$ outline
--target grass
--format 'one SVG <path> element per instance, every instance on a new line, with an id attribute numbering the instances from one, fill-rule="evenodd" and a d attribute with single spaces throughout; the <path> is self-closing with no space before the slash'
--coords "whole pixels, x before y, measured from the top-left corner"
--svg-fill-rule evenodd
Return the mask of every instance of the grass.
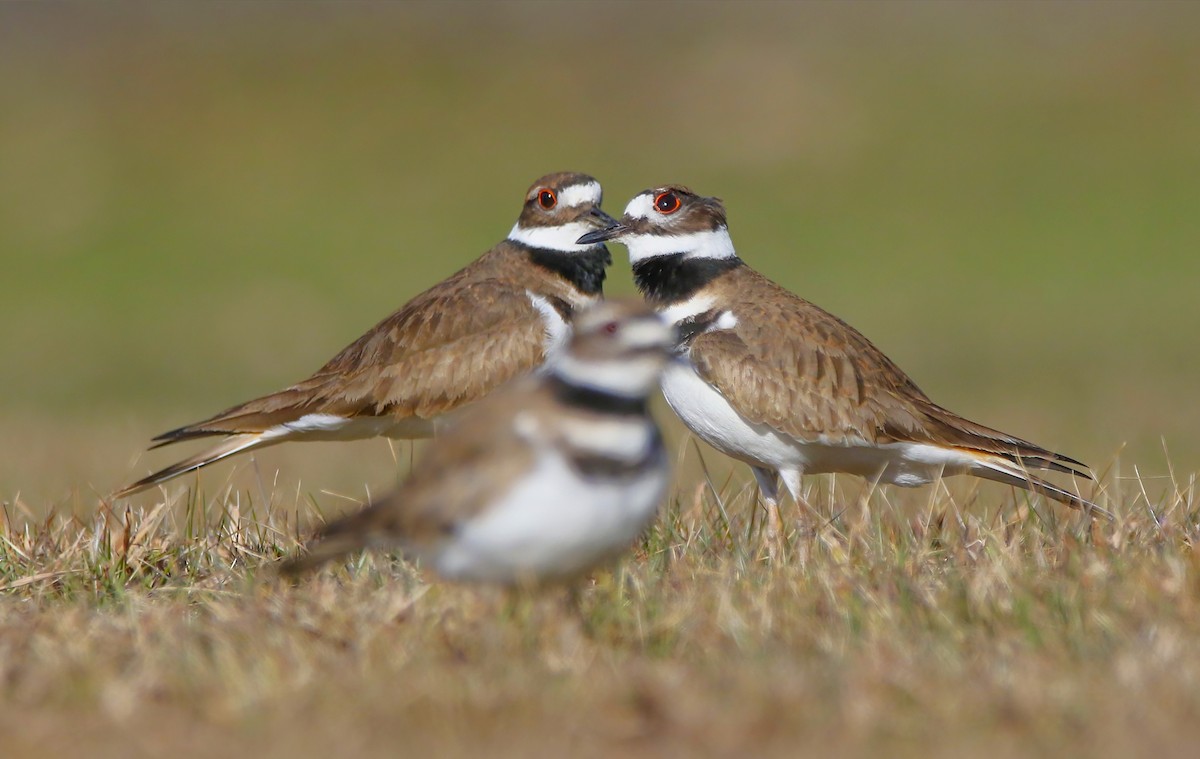
<path id="1" fill-rule="evenodd" d="M 4 755 L 367 755 L 509 748 L 515 753 L 749 753 L 1182 755 L 1197 736 L 1197 598 L 1195 473 L 1200 471 L 1197 323 L 1200 72 L 1196 9 L 1186 3 L 526 4 L 219 4 L 209 8 L 0 3 L 0 505 L 0 726 Z M 1115 524 L 1089 527 L 1064 510 L 990 484 L 878 491 L 855 479 L 811 478 L 806 484 L 820 518 L 794 515 L 793 551 L 779 567 L 760 560 L 746 471 L 707 451 L 703 465 L 672 424 L 668 439 L 686 452 L 664 517 L 637 552 L 584 588 L 582 623 L 551 597 L 521 600 L 433 583 L 394 558 L 368 558 L 288 588 L 262 570 L 322 517 L 389 488 L 412 454 L 376 443 L 279 447 L 127 504 L 106 504 L 104 495 L 169 455 L 141 453 L 149 436 L 300 379 L 395 306 L 470 260 L 507 231 L 526 183 L 560 168 L 592 172 L 604 182 L 609 212 L 649 184 L 678 180 L 726 199 L 738 251 L 757 268 L 861 328 L 940 404 L 1099 466 L 1101 503 L 1119 514 Z M 631 292 L 628 264 L 618 246 L 610 291 Z"/>
<path id="2" fill-rule="evenodd" d="M 819 515 L 793 518 L 788 557 L 773 565 L 762 559 L 751 488 L 739 478 L 679 486 L 664 516 L 629 558 L 585 583 L 579 617 L 553 592 L 520 597 L 433 582 L 394 556 L 362 556 L 291 586 L 274 579 L 270 568 L 320 516 L 302 502 L 266 507 L 238 493 L 205 500 L 187 490 L 145 508 L 100 509 L 91 520 L 54 515 L 34 523 L 7 506 L 0 542 L 0 682 L 0 712 L 27 745 L 6 756 L 29 756 L 84 740 L 93 757 L 170 745 L 172 752 L 307 755 L 335 749 L 346 756 L 369 756 L 398 749 L 473 754 L 502 747 L 515 754 L 693 751 L 699 753 L 787 754 L 816 749 L 866 755 L 950 754 L 971 750 L 1002 754 L 1182 755 L 1200 717 L 1200 576 L 1194 548 L 1200 529 L 1195 479 L 1164 483 L 1111 475 L 1096 486 L 1101 505 L 1118 512 L 1115 524 L 1100 523 L 999 488 L 952 481 L 918 491 L 876 490 L 857 480 L 813 479 L 808 496 Z"/>

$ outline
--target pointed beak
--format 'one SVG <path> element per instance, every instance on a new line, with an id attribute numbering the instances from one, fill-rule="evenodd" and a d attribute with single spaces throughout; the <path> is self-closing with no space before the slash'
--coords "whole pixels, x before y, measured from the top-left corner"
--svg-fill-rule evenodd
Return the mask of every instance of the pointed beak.
<path id="1" fill-rule="evenodd" d="M 617 220 L 605 212 L 597 206 L 591 209 L 585 217 L 585 222 L 590 225 L 595 227 L 599 230 L 603 230 L 618 224 Z"/>
<path id="2" fill-rule="evenodd" d="M 618 221 L 597 208 L 593 210 L 589 216 L 589 220 L 604 225 L 595 231 L 586 233 L 577 239 L 576 244 L 583 245 L 597 244 L 611 240 L 625 233 L 629 230 Z"/>

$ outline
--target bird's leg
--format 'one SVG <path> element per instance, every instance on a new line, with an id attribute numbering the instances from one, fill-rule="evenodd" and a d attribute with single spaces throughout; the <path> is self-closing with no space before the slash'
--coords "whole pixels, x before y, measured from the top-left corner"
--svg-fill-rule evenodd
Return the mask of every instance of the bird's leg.
<path id="1" fill-rule="evenodd" d="M 784 470 L 780 472 L 785 487 L 793 499 L 797 504 L 801 511 L 808 511 L 810 515 L 819 516 L 814 508 L 807 501 L 801 493 L 800 480 L 802 472 L 795 470 Z"/>
<path id="2" fill-rule="evenodd" d="M 812 534 L 821 523 L 821 516 L 818 512 L 801 494 L 800 480 L 802 472 L 797 469 L 791 470 L 782 470 L 780 474 L 786 488 L 797 505 L 798 512 L 807 514 L 805 519 L 811 526 L 809 533 Z M 796 550 L 793 556 L 793 562 L 802 566 L 807 560 L 807 542 L 798 539 L 795 546 Z"/>
<path id="3" fill-rule="evenodd" d="M 767 514 L 767 533 L 766 538 L 768 557 L 773 564 L 782 558 L 787 544 L 782 532 L 782 521 L 778 501 L 779 493 L 778 478 L 774 470 L 758 467 L 752 467 Z"/>

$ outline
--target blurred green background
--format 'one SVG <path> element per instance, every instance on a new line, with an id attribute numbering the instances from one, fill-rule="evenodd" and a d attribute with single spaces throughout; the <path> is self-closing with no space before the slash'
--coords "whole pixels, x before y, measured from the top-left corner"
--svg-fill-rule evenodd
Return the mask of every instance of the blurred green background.
<path id="1" fill-rule="evenodd" d="M 1200 194 L 1200 10 L 1189 4 L 479 3 L 425 5 L 360 3 L 6 4 L 0 7 L 0 496 L 32 504 L 82 502 L 172 459 L 172 453 L 141 454 L 149 436 L 300 379 L 403 301 L 474 258 L 508 231 L 529 182 L 549 170 L 581 170 L 603 180 L 609 212 L 649 185 L 676 181 L 725 198 L 738 250 L 749 263 L 866 332 L 944 406 L 1105 468 L 1123 447 L 1122 468 L 1157 477 L 1167 472 L 1162 440 L 1178 473 L 1197 471 Z M 391 481 L 389 448 L 375 443 L 276 448 L 258 457 L 260 476 L 299 493 L 327 488 L 355 494 Z M 210 468 L 205 487 L 253 483 L 252 466 Z M 632 292 L 624 249 L 616 245 L 610 292 Z"/>

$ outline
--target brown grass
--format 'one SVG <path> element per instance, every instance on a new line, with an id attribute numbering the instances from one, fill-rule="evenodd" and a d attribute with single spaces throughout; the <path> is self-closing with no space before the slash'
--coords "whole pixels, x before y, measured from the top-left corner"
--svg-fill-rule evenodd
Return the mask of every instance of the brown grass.
<path id="1" fill-rule="evenodd" d="M 1155 482 L 1109 476 L 1097 487 L 1101 504 L 1119 513 L 1115 524 L 1099 524 L 1004 489 L 956 482 L 916 491 L 875 490 L 855 479 L 813 478 L 808 496 L 821 516 L 796 517 L 788 558 L 774 566 L 763 560 L 750 505 L 754 491 L 742 481 L 685 480 L 665 515 L 630 558 L 586 584 L 579 616 L 554 592 L 532 597 L 433 583 L 397 558 L 364 556 L 290 587 L 272 578 L 269 563 L 298 546 L 296 504 L 259 509 L 243 494 L 202 501 L 182 492 L 177 500 L 115 512 L 103 505 L 93 520 L 53 516 L 29 523 L 15 504 L 6 504 L 0 551 L 0 704 L 8 758 L 85 748 L 88 755 L 375 755 L 399 751 L 554 755 L 624 753 L 791 754 L 808 749 L 863 754 L 949 754 L 967 750 L 1002 755 L 1180 753 L 1200 734 L 1200 575 L 1193 548 L 1199 528 L 1194 479 Z M 301 523 L 312 522 L 315 510 L 300 503 Z"/>

